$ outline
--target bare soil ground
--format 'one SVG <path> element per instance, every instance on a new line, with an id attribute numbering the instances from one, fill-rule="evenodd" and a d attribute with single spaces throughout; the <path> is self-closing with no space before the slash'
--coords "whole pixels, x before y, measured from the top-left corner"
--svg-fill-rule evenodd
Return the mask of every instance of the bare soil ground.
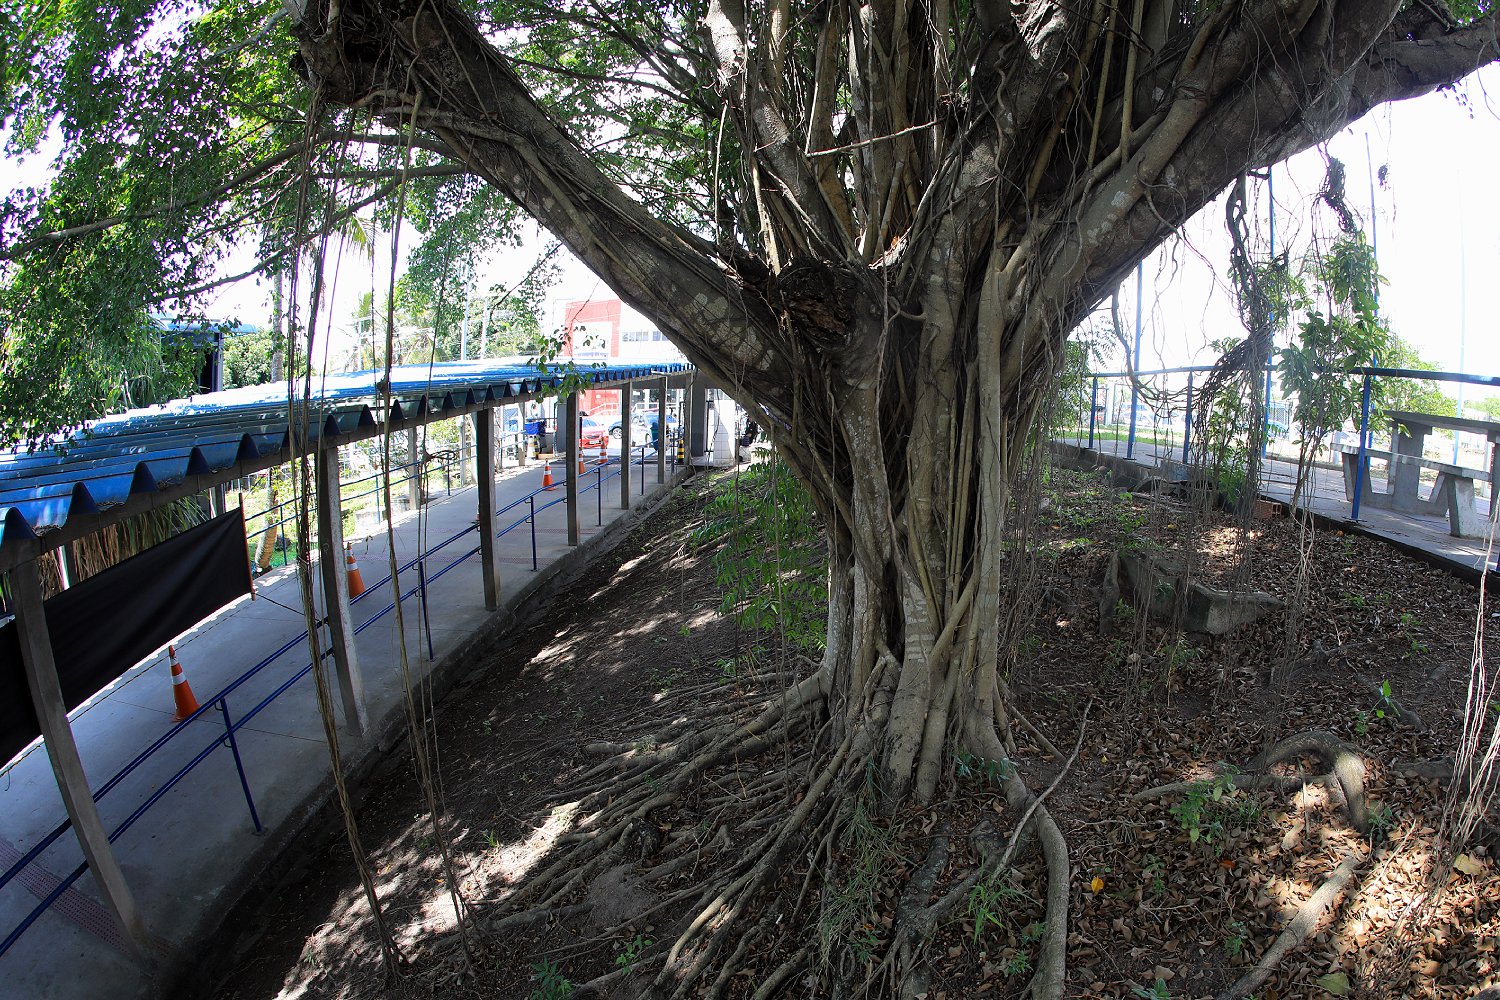
<path id="1" fill-rule="evenodd" d="M 1293 601 L 1303 563 L 1298 526 L 1285 518 L 1259 521 L 1243 536 L 1229 515 L 1202 515 L 1164 498 L 1119 496 L 1079 474 L 1053 471 L 1029 540 L 1038 556 L 1008 677 L 1015 707 L 1065 754 L 1080 751 L 1047 803 L 1070 843 L 1069 996 L 1210 997 L 1227 987 L 1270 946 L 1292 914 L 1351 850 L 1373 848 L 1336 908 L 1257 993 L 1261 1000 L 1368 995 L 1375 980 L 1399 997 L 1466 997 L 1500 978 L 1500 890 L 1490 826 L 1440 880 L 1447 890 L 1428 920 L 1412 923 L 1408 909 L 1428 883 L 1444 791 L 1400 766 L 1451 754 L 1461 725 L 1478 604 L 1477 590 L 1368 538 L 1322 533 L 1311 543 L 1303 601 Z M 719 614 L 712 554 L 689 543 L 713 481 L 695 480 L 530 624 L 495 647 L 489 661 L 438 708 L 433 726 L 460 884 L 482 930 L 495 903 L 576 832 L 565 792 L 592 769 L 605 779 L 628 768 L 631 755 L 706 717 L 744 716 L 807 663 Z M 193 995 L 223 998 L 470 996 L 555 998 L 610 971 L 623 972 L 601 994 L 634 998 L 644 984 L 630 969 L 650 969 L 702 903 L 693 889 L 703 866 L 722 865 L 787 806 L 780 793 L 805 772 L 812 736 L 794 733 L 789 745 L 711 773 L 698 796 L 649 815 L 621 861 L 566 888 L 548 920 L 479 936 L 473 972 L 464 971 L 451 903 L 414 767 L 404 758 L 372 784 L 358 815 L 387 914 L 410 965 L 395 985 L 383 984 L 368 913 L 345 843 L 290 862 L 282 890 L 234 920 Z M 905 885 L 939 833 L 955 833 L 938 893 L 979 863 L 965 835 L 984 819 L 1002 834 L 1017 822 L 982 763 L 954 761 L 939 803 L 883 821 L 858 813 L 836 854 L 834 892 L 806 880 L 807 861 L 791 861 L 784 884 L 767 889 L 763 911 L 742 917 L 745 971 L 713 986 L 716 996 L 746 998 L 801 943 L 876 968 Z M 928 1000 L 1019 997 L 1036 957 L 1047 872 L 1035 852 L 974 893 L 926 948 L 934 973 Z M 1125 602 L 1113 611 L 1114 634 L 1100 636 L 1099 586 L 1111 553 L 1124 541 L 1200 550 L 1206 577 L 1247 580 L 1294 605 L 1225 636 L 1175 635 Z M 1361 838 L 1321 785 L 1290 795 L 1229 790 L 1213 776 L 1248 763 L 1275 740 L 1306 729 L 1330 731 L 1362 752 L 1374 834 Z M 1037 793 L 1054 781 L 1063 765 L 1019 729 L 1017 768 Z M 831 996 L 826 960 L 788 984 L 784 996 Z M 1136 800 L 1131 795 L 1170 782 L 1203 780 L 1191 793 Z M 1306 659 L 1315 642 L 1334 656 Z M 1398 719 L 1393 700 L 1421 721 Z"/>

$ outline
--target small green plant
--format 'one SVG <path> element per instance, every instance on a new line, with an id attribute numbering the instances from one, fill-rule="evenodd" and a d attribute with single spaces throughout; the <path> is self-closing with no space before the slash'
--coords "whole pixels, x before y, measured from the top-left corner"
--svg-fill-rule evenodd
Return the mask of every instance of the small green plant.
<path id="1" fill-rule="evenodd" d="M 882 942 L 877 929 L 875 925 L 866 923 L 850 938 L 850 946 L 858 962 L 862 964 L 868 963 L 874 956 Z"/>
<path id="2" fill-rule="evenodd" d="M 980 882 L 975 884 L 970 891 L 967 900 L 967 912 L 974 922 L 974 944 L 977 946 L 985 928 L 992 924 L 999 927 L 1004 925 L 1004 911 L 1001 904 L 1009 896 L 1016 895 L 1015 891 L 1001 884 Z"/>
<path id="3" fill-rule="evenodd" d="M 1251 801 L 1252 812 L 1247 813 L 1245 803 L 1231 804 L 1236 791 L 1231 777 L 1233 769 L 1227 765 L 1221 765 L 1228 771 L 1212 779 L 1192 783 L 1183 794 L 1182 799 L 1169 808 L 1169 814 L 1175 818 L 1194 844 L 1202 840 L 1213 844 L 1223 838 L 1225 828 L 1222 816 L 1227 815 L 1246 822 L 1259 812 Z"/>
<path id="4" fill-rule="evenodd" d="M 1029 943 L 1034 942 L 1039 940 L 1045 932 L 1045 921 L 1038 921 L 1023 928 L 1022 935 L 1024 940 Z"/>
<path id="5" fill-rule="evenodd" d="M 1241 954 L 1244 948 L 1246 931 L 1245 925 L 1239 921 L 1235 921 L 1230 924 L 1224 939 L 1223 946 L 1226 953 L 1231 959 Z"/>
<path id="6" fill-rule="evenodd" d="M 625 943 L 622 953 L 615 959 L 615 964 L 624 969 L 625 975 L 629 976 L 634 967 L 638 962 L 643 952 L 651 946 L 653 942 L 649 939 L 645 939 L 638 933 L 633 940 Z"/>
<path id="7" fill-rule="evenodd" d="M 982 775 L 989 783 L 998 784 L 1003 779 L 1006 761 L 995 761 L 978 757 L 961 750 L 956 753 L 956 770 L 958 777 L 967 779 Z"/>
<path id="8" fill-rule="evenodd" d="M 1014 647 L 1016 660 L 1024 662 L 1034 659 L 1039 652 L 1042 644 L 1040 638 L 1033 636 L 1016 641 Z"/>
<path id="9" fill-rule="evenodd" d="M 491 849 L 499 849 L 501 845 L 502 841 L 498 831 L 492 829 L 483 832 L 482 836 Z"/>
<path id="10" fill-rule="evenodd" d="M 560 967 L 545 960 L 530 966 L 533 970 L 533 979 L 539 983 L 539 988 L 532 992 L 530 1000 L 562 1000 L 572 993 L 573 987 L 569 980 L 563 976 Z"/>
<path id="11" fill-rule="evenodd" d="M 573 715 L 574 717 L 575 723 L 581 723 L 585 715 L 583 708 L 580 706 L 575 708 Z"/>
<path id="12" fill-rule="evenodd" d="M 1165 895 L 1166 889 L 1163 864 L 1157 856 L 1152 855 L 1148 857 L 1147 863 L 1142 872 L 1144 878 L 1149 879 L 1153 896 L 1158 897 Z"/>
<path id="13" fill-rule="evenodd" d="M 1148 1000 L 1171 1000 L 1171 994 L 1164 979 L 1157 978 L 1151 988 L 1139 987 L 1134 987 L 1133 992 L 1136 996 Z"/>
<path id="14" fill-rule="evenodd" d="M 1023 975 L 1031 971 L 1031 963 L 1025 954 L 1015 953 L 1004 967 L 1004 975 L 1008 977 L 1014 977 Z"/>
<path id="15" fill-rule="evenodd" d="M 1362 595 L 1351 593 L 1345 593 L 1342 598 L 1343 603 L 1352 608 L 1362 609 L 1368 606 L 1368 603 Z"/>
<path id="16" fill-rule="evenodd" d="M 1419 619 L 1410 612 L 1402 611 L 1398 618 L 1401 628 L 1401 634 L 1403 638 L 1410 646 L 1410 650 L 1406 656 L 1427 651 L 1428 647 L 1417 638 L 1415 630 L 1420 624 Z M 1389 697 L 1388 682 L 1383 687 L 1383 692 L 1387 698 Z"/>

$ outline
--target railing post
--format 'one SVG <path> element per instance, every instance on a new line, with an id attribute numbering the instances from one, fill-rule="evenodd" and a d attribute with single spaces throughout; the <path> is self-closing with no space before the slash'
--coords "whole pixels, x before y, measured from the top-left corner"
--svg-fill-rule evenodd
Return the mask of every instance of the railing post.
<path id="1" fill-rule="evenodd" d="M 564 411 L 567 472 L 566 479 L 566 506 L 568 544 L 573 547 L 580 543 L 581 532 L 578 509 L 579 473 L 579 398 L 577 392 L 572 392 L 567 395 Z"/>
<path id="2" fill-rule="evenodd" d="M 630 509 L 629 461 L 632 439 L 631 387 L 628 382 L 621 390 L 621 433 L 620 444 L 621 480 L 620 506 L 622 511 Z"/>
<path id="3" fill-rule="evenodd" d="M 258 816 L 238 748 L 233 725 L 227 707 L 227 700 L 220 698 L 219 704 L 226 727 L 226 738 L 232 753 L 242 788 L 253 823 L 256 834 L 262 834 L 264 830 Z"/>
<path id="4" fill-rule="evenodd" d="M 332 647 L 347 726 L 356 736 L 366 731 L 368 722 L 349 606 L 348 583 L 343 541 L 339 454 L 336 448 L 319 448 L 316 453 L 316 494 L 319 548 L 319 562 Z"/>
<path id="5" fill-rule="evenodd" d="M 1089 442 L 1088 446 L 1091 451 L 1095 447 L 1095 437 L 1097 402 L 1098 394 L 1099 380 L 1096 375 L 1092 380 L 1092 387 L 1091 402 L 1089 420 Z"/>
<path id="6" fill-rule="evenodd" d="M 498 606 L 498 583 L 495 570 L 494 547 L 494 470 L 493 466 L 494 446 L 494 409 L 486 408 L 474 412 L 476 448 L 476 464 L 481 567 L 485 608 L 493 612 Z"/>
<path id="7" fill-rule="evenodd" d="M 36 716 L 63 802 L 79 843 L 102 896 L 137 961 L 147 969 L 154 967 L 154 955 L 144 919 L 125 881 L 92 797 L 66 712 L 48 631 L 37 563 L 28 559 L 10 572 L 9 577 L 22 663 Z"/>
<path id="8" fill-rule="evenodd" d="M 528 499 L 530 507 L 530 515 L 529 519 L 530 525 L 531 544 L 533 557 L 533 571 L 538 571 L 538 557 L 536 533 L 535 508 L 535 496 L 533 493 Z"/>
<path id="9" fill-rule="evenodd" d="M 1184 423 L 1184 438 L 1182 456 L 1183 465 L 1188 465 L 1191 436 L 1193 396 L 1193 373 L 1189 371 L 1187 381 L 1187 390 Z"/>
<path id="10" fill-rule="evenodd" d="M 407 482 L 407 488 L 409 509 L 414 510 L 420 508 L 421 486 L 421 462 L 418 450 L 418 437 L 416 428 L 412 427 L 407 430 L 408 477 Z"/>
<path id="11" fill-rule="evenodd" d="M 1360 505 L 1367 472 L 1367 442 L 1369 422 L 1369 410 L 1372 382 L 1372 375 L 1365 374 L 1363 381 L 1360 432 L 1356 469 L 1354 497 L 1352 503 L 1351 521 L 1359 522 Z"/>
<path id="12" fill-rule="evenodd" d="M 602 474 L 604 466 L 603 464 L 596 466 L 596 485 L 597 515 L 597 524 L 602 527 Z"/>
<path id="13" fill-rule="evenodd" d="M 657 432 L 657 484 L 664 484 L 667 479 L 667 464 L 666 451 L 668 447 L 667 397 L 669 390 L 669 380 L 667 376 L 662 376 L 659 381 L 658 393 Z"/>

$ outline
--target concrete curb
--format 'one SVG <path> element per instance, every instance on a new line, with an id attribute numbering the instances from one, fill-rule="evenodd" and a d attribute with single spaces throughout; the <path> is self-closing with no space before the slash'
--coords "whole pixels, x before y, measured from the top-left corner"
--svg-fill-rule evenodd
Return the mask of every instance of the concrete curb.
<path id="1" fill-rule="evenodd" d="M 218 976 L 235 966 L 263 935 L 263 918 L 271 913 L 280 888 L 300 877 L 311 857 L 331 840 L 344 836 L 343 818 L 331 772 L 283 819 L 264 833 L 264 841 L 238 873 L 232 877 L 194 930 L 157 970 L 155 994 L 162 997 L 194 998 L 213 994 L 220 983 L 203 979 L 206 964 Z M 479 627 L 434 665 L 426 682 L 430 689 L 415 692 L 418 703 L 438 705 L 476 669 L 486 649 L 544 608 L 548 600 L 574 582 L 597 558 L 608 553 L 669 498 L 694 471 L 685 467 L 631 508 L 565 554 L 542 567 L 528 583 L 510 595 Z M 397 698 L 359 739 L 350 738 L 340 730 L 345 785 L 354 809 L 360 808 L 374 778 L 382 777 L 404 761 L 396 752 L 407 743 L 408 727 L 405 704 Z"/>

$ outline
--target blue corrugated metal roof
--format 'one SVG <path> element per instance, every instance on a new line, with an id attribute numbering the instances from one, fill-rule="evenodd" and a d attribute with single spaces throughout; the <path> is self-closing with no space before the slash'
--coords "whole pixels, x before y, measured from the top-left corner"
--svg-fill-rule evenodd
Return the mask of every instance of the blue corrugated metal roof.
<path id="1" fill-rule="evenodd" d="M 280 452 L 290 443 L 285 382 L 199 395 L 105 418 L 68 434 L 56 448 L 29 453 L 23 450 L 0 452 L 0 545 L 8 534 L 31 537 L 63 526 L 72 513 L 93 513 L 126 501 L 131 496 Z M 391 371 L 392 420 L 400 420 L 491 401 L 502 401 L 560 385 L 563 375 L 540 372 L 533 366 L 477 361 L 396 367 Z M 312 440 L 374 426 L 380 422 L 371 407 L 384 397 L 377 386 L 384 372 L 368 371 L 315 378 L 310 401 L 315 415 L 307 435 Z M 689 370 L 692 366 L 680 363 L 605 364 L 583 370 L 594 383 L 615 382 Z"/>

